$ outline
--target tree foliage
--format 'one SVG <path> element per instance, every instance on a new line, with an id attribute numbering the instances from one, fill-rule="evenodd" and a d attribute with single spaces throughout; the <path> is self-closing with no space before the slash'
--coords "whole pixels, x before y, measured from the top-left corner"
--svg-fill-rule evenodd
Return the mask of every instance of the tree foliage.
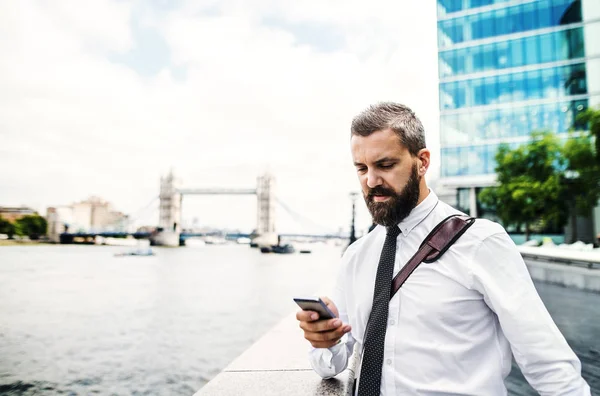
<path id="1" fill-rule="evenodd" d="M 12 238 L 16 233 L 15 227 L 11 222 L 6 219 L 5 219 L 0 216 L 0 234 L 4 234 L 8 235 L 9 238 Z"/>
<path id="2" fill-rule="evenodd" d="M 593 139 L 589 136 L 579 136 L 573 137 L 566 142 L 564 148 L 564 154 L 566 161 L 568 171 L 571 176 L 568 182 L 569 194 L 569 198 L 575 202 L 575 207 L 578 214 L 583 215 L 589 215 L 591 211 L 597 204 L 600 197 L 600 163 L 594 148 Z"/>
<path id="3" fill-rule="evenodd" d="M 510 149 L 509 145 L 501 145 L 496 155 L 498 186 L 484 189 L 480 194 L 480 198 L 483 203 L 495 209 L 497 214 L 505 226 L 525 227 L 526 239 L 533 223 L 543 228 L 551 226 L 558 227 L 565 224 L 568 213 L 568 209 L 565 204 L 565 191 L 563 181 L 566 164 L 561 145 L 557 138 L 551 132 L 533 132 L 531 141 L 515 149 Z"/>
<path id="4" fill-rule="evenodd" d="M 594 151 L 595 159 L 596 163 L 600 164 L 600 109 L 596 109 L 588 108 L 577 116 L 577 122 L 582 123 L 587 123 L 589 128 L 589 135 L 588 137 L 594 141 L 592 145 L 594 147 Z"/>
<path id="5" fill-rule="evenodd" d="M 571 193 L 575 199 L 577 212 L 581 215 L 589 215 L 590 211 L 596 206 L 600 197 L 600 109 L 596 110 L 589 108 L 577 116 L 578 123 L 587 123 L 589 129 L 589 133 L 582 135 L 573 135 L 565 145 L 564 154 L 567 161 L 569 171 L 576 176 L 571 182 Z"/>
<path id="6" fill-rule="evenodd" d="M 28 236 L 32 239 L 39 239 L 40 236 L 46 235 L 48 226 L 46 219 L 38 215 L 27 215 L 15 221 L 15 227 L 18 234 L 24 236 Z"/>

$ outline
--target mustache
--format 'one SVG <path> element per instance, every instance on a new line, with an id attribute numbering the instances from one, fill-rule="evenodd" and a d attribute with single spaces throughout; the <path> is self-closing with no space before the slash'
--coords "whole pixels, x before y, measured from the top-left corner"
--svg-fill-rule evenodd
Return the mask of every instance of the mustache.
<path id="1" fill-rule="evenodd" d="M 369 189 L 368 193 L 366 198 L 370 201 L 372 201 L 375 195 L 376 196 L 394 196 L 397 194 L 396 193 L 393 189 L 380 186 L 376 186 L 375 188 Z"/>

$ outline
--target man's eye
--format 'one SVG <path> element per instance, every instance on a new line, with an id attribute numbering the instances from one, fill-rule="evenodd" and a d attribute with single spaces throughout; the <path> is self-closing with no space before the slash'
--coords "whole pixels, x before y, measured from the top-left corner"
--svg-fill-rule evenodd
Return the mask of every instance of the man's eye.
<path id="1" fill-rule="evenodd" d="M 383 169 L 390 169 L 395 165 L 393 164 L 383 164 L 379 166 Z"/>
<path id="2" fill-rule="evenodd" d="M 358 167 L 360 168 L 357 168 L 357 172 L 362 173 L 366 172 L 366 168 L 362 167 Z"/>

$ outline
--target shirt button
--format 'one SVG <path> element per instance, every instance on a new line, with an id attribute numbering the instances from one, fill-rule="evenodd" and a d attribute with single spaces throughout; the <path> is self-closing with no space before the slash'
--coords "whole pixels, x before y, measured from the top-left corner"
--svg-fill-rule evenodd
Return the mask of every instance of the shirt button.
<path id="1" fill-rule="evenodd" d="M 395 321 L 394 320 L 390 320 L 389 324 L 390 326 L 394 326 L 395 325 Z"/>
<path id="2" fill-rule="evenodd" d="M 392 364 L 392 360 L 391 359 L 387 359 L 386 361 L 387 365 L 391 365 Z"/>

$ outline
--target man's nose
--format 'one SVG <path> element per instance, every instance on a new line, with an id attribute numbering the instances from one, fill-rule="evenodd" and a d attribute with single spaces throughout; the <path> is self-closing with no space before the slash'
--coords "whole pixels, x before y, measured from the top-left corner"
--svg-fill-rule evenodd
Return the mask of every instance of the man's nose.
<path id="1" fill-rule="evenodd" d="M 367 173 L 367 185 L 369 188 L 373 188 L 382 184 L 381 178 L 379 176 L 375 171 L 371 170 L 370 169 Z"/>

